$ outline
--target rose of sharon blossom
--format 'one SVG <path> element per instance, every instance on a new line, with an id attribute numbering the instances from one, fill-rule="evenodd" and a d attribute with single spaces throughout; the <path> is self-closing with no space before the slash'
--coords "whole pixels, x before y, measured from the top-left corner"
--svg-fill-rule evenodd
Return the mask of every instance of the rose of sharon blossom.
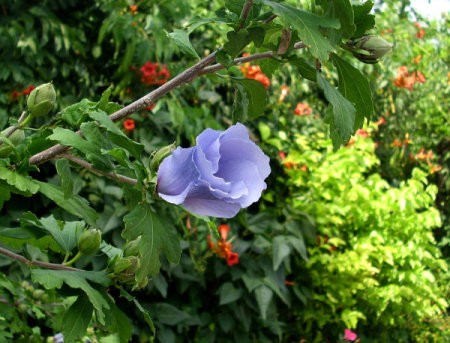
<path id="1" fill-rule="evenodd" d="M 259 200 L 262 192 L 266 187 L 265 180 L 270 173 L 269 159 L 257 145 L 249 139 L 248 129 L 243 125 L 238 123 L 224 131 L 206 129 L 196 139 L 197 145 L 190 148 L 178 148 L 168 157 L 164 159 L 159 168 L 157 182 L 157 191 L 160 197 L 171 203 L 183 206 L 187 210 L 195 214 L 215 217 L 228 218 L 234 217 L 241 208 L 245 208 Z"/>

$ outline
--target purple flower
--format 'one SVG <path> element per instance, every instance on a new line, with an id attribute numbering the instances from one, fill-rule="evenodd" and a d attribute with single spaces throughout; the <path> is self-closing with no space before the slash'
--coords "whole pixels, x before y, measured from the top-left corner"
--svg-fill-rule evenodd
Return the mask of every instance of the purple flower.
<path id="1" fill-rule="evenodd" d="M 224 131 L 218 131 L 211 129 L 206 129 L 196 139 L 197 145 L 190 148 L 177 148 L 170 156 L 163 160 L 159 168 L 157 182 L 157 190 L 160 197 L 173 204 L 181 205 L 187 210 L 195 214 L 215 217 L 230 218 L 236 215 L 241 208 L 245 208 L 259 200 L 262 192 L 266 187 L 265 180 L 270 173 L 269 159 L 257 145 L 249 139 L 248 129 L 243 125 L 238 123 Z"/>

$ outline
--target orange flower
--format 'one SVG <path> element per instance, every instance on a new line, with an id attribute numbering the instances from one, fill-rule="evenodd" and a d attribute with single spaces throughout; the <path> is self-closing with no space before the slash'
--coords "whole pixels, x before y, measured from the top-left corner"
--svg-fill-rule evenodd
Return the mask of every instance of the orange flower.
<path id="1" fill-rule="evenodd" d="M 423 39 L 425 35 L 425 31 L 424 29 L 420 29 L 416 34 L 416 37 L 420 39 Z"/>
<path id="2" fill-rule="evenodd" d="M 419 71 L 417 71 L 412 74 L 415 78 L 415 81 L 420 83 L 424 83 L 426 82 L 426 78 L 425 78 L 424 74 Z"/>
<path id="3" fill-rule="evenodd" d="M 245 78 L 253 79 L 259 82 L 266 88 L 271 84 L 270 80 L 261 70 L 259 66 L 255 65 L 250 65 L 250 63 L 245 63 L 240 66 L 241 73 L 242 72 Z M 244 57 L 247 54 L 243 54 Z"/>
<path id="4" fill-rule="evenodd" d="M 129 8 L 131 13 L 134 15 L 135 14 L 138 12 L 138 5 L 131 5 Z"/>
<path id="5" fill-rule="evenodd" d="M 365 138 L 369 137 L 369 133 L 365 130 L 363 129 L 359 129 L 356 131 L 356 135 L 360 136 L 361 137 Z"/>
<path id="6" fill-rule="evenodd" d="M 385 124 L 386 122 L 385 118 L 382 116 L 380 118 L 375 124 L 378 126 Z"/>
<path id="7" fill-rule="evenodd" d="M 31 90 L 32 92 L 35 88 L 35 86 L 31 85 L 29 86 L 22 91 L 22 95 L 27 95 L 31 93 Z"/>
<path id="8" fill-rule="evenodd" d="M 423 148 L 416 154 L 416 158 L 420 160 L 422 160 L 422 161 L 427 159 L 427 154 L 425 153 L 425 149 Z"/>
<path id="9" fill-rule="evenodd" d="M 286 154 L 282 151 L 280 151 L 279 150 L 278 155 L 282 161 L 283 160 L 286 158 Z"/>
<path id="10" fill-rule="evenodd" d="M 430 174 L 433 174 L 438 172 L 442 170 L 442 166 L 438 165 L 432 165 L 430 169 Z"/>
<path id="11" fill-rule="evenodd" d="M 135 123 L 133 119 L 127 119 L 123 122 L 123 126 L 126 131 L 131 132 L 135 129 Z"/>
<path id="12" fill-rule="evenodd" d="M 148 111 L 152 111 L 155 107 L 156 105 L 155 103 L 151 103 L 151 104 L 145 107 L 144 109 Z"/>
<path id="13" fill-rule="evenodd" d="M 161 66 L 159 63 L 154 63 L 149 61 L 142 66 L 139 70 L 140 74 L 140 79 L 141 83 L 147 86 L 156 85 L 162 85 L 170 78 L 170 74 L 165 64 Z"/>
<path id="14" fill-rule="evenodd" d="M 232 266 L 239 263 L 239 254 L 232 251 L 232 239 L 227 241 L 227 239 L 230 229 L 229 225 L 225 224 L 221 224 L 218 228 L 219 233 L 221 237 L 219 241 L 215 244 L 212 240 L 211 235 L 208 235 L 207 242 L 209 249 L 213 251 L 216 255 L 222 258 L 226 259 L 228 266 Z"/>
<path id="15" fill-rule="evenodd" d="M 421 62 L 422 56 L 423 55 L 418 55 L 417 57 L 413 58 L 412 63 L 417 64 L 419 64 Z"/>
<path id="16" fill-rule="evenodd" d="M 298 103 L 294 111 L 295 115 L 302 116 L 310 115 L 312 113 L 312 109 L 311 108 L 307 102 L 302 102 Z"/>
<path id="17" fill-rule="evenodd" d="M 400 139 L 396 138 L 392 143 L 391 145 L 394 147 L 402 147 L 402 141 Z"/>

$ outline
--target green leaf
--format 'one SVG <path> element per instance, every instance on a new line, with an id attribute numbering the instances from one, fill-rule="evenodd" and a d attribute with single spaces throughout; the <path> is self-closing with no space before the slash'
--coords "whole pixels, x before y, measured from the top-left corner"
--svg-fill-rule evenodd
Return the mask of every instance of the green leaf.
<path id="1" fill-rule="evenodd" d="M 171 325 L 171 326 L 176 325 L 190 318 L 190 316 L 185 312 L 180 310 L 176 307 L 170 304 L 166 303 L 158 303 L 153 305 L 152 310 L 155 314 L 155 317 L 158 318 L 158 321 L 164 324 Z"/>
<path id="2" fill-rule="evenodd" d="M 39 190 L 39 186 L 37 182 L 29 177 L 10 170 L 0 165 L 0 179 L 4 180 L 10 185 L 16 188 L 20 191 L 25 192 L 31 192 L 29 193 L 34 194 Z"/>
<path id="3" fill-rule="evenodd" d="M 239 120 L 243 121 L 247 119 L 253 119 L 262 114 L 263 114 L 267 104 L 267 95 L 264 86 L 259 82 L 255 80 L 239 78 L 233 78 L 232 79 L 235 83 L 237 90 L 237 96 L 234 105 L 236 107 L 233 120 L 239 121 Z"/>
<path id="4" fill-rule="evenodd" d="M 93 311 L 93 307 L 88 297 L 84 294 L 77 297 L 77 299 L 67 310 L 64 314 L 62 322 L 63 323 L 61 331 L 62 331 L 64 338 L 64 342 L 70 343 L 81 337 L 85 335 L 87 329 L 92 317 Z"/>
<path id="5" fill-rule="evenodd" d="M 87 99 L 83 99 L 78 103 L 69 106 L 62 110 L 61 117 L 64 121 L 73 126 L 78 127 L 85 119 L 88 115 L 95 107 L 96 103 Z"/>
<path id="6" fill-rule="evenodd" d="M 105 275 L 105 273 L 85 272 L 58 270 L 54 270 L 32 269 L 31 274 L 33 282 L 39 283 L 48 289 L 60 288 L 64 282 L 66 284 L 71 288 L 80 289 L 86 294 L 96 311 L 97 318 L 101 324 L 105 325 L 105 314 L 103 311 L 109 309 L 109 304 L 102 294 L 90 284 L 87 280 L 94 281 L 102 281 L 103 285 L 108 280 Z"/>
<path id="7" fill-rule="evenodd" d="M 339 29 L 340 25 L 338 20 L 321 17 L 305 11 L 286 5 L 266 0 L 263 0 L 264 3 L 272 8 L 273 12 L 277 15 L 284 21 L 285 25 L 290 25 L 297 31 L 300 38 L 310 49 L 313 56 L 324 62 L 324 61 L 328 60 L 328 55 L 334 48 L 326 37 L 323 36 L 321 32 L 321 28 L 332 28 Z"/>
<path id="8" fill-rule="evenodd" d="M 89 117 L 96 121 L 103 127 L 108 131 L 120 136 L 126 136 L 116 125 L 105 112 L 101 111 L 94 111 L 96 112 L 91 112 L 89 113 Z"/>
<path id="9" fill-rule="evenodd" d="M 285 236 L 278 236 L 273 239 L 272 251 L 273 259 L 273 270 L 276 271 L 287 256 L 289 256 L 291 249 L 287 241 Z"/>
<path id="10" fill-rule="evenodd" d="M 199 58 L 199 57 L 192 45 L 189 39 L 189 36 L 187 32 L 183 30 L 177 29 L 175 29 L 173 33 L 168 33 L 168 36 L 172 39 L 173 39 L 176 44 L 180 49 L 182 51 L 194 57 Z"/>
<path id="11" fill-rule="evenodd" d="M 83 198 L 77 195 L 72 194 L 69 198 L 65 198 L 63 190 L 59 187 L 55 185 L 47 183 L 37 181 L 39 185 L 39 192 L 40 192 L 53 201 L 59 206 L 69 212 L 80 218 L 84 219 L 89 225 L 95 226 L 98 216 L 96 211 L 90 207 L 87 201 Z"/>
<path id="12" fill-rule="evenodd" d="M 151 329 L 154 335 L 155 332 L 155 328 L 152 320 L 148 311 L 144 308 L 142 306 L 138 301 L 137 299 L 136 299 L 123 289 L 121 287 L 120 291 L 120 295 L 124 297 L 126 299 L 131 302 L 133 302 L 134 306 L 139 310 L 147 324 L 148 324 L 150 329 Z"/>
<path id="13" fill-rule="evenodd" d="M 0 182 L 0 209 L 2 209 L 4 202 L 9 200 L 11 194 L 8 186 L 4 185 L 3 186 Z"/>
<path id="14" fill-rule="evenodd" d="M 90 161 L 96 166 L 100 167 L 104 169 L 109 169 L 112 167 L 109 158 L 101 155 L 99 150 L 99 146 L 82 138 L 81 136 L 74 132 L 70 130 L 57 127 L 53 130 L 53 134 L 47 137 L 48 139 L 57 141 L 63 145 L 73 147 L 86 155 L 86 158 Z M 88 132 L 87 127 L 86 130 Z"/>
<path id="15" fill-rule="evenodd" d="M 64 195 L 64 198 L 68 199 L 73 192 L 73 188 L 74 186 L 72 175 L 70 168 L 70 163 L 65 159 L 58 159 L 56 162 L 56 168 L 57 172 L 61 179 L 61 187 L 63 191 Z"/>
<path id="16" fill-rule="evenodd" d="M 333 140 L 333 144 L 335 147 L 340 145 L 349 140 L 354 131 L 355 115 L 356 111 L 354 106 L 337 90 L 324 78 L 319 71 L 317 75 L 318 84 L 323 90 L 326 98 L 330 103 L 332 107 L 332 115 L 327 118 L 330 125 L 331 136 Z"/>
<path id="17" fill-rule="evenodd" d="M 231 31 L 227 33 L 228 41 L 224 44 L 223 49 L 229 56 L 233 59 L 238 56 L 243 49 L 251 42 L 253 41 L 256 47 L 263 43 L 264 39 L 265 29 L 258 27 L 253 28 L 243 29 L 236 31 Z"/>
<path id="18" fill-rule="evenodd" d="M 370 13 L 374 4 L 374 2 L 370 0 L 360 4 L 357 3 L 353 5 L 354 18 L 354 22 L 356 26 L 356 29 L 353 35 L 353 38 L 357 38 L 362 36 L 370 29 L 374 28 L 375 24 L 375 15 L 371 14 Z"/>
<path id="19" fill-rule="evenodd" d="M 303 238 L 299 238 L 294 236 L 287 236 L 288 241 L 290 242 L 292 246 L 300 255 L 305 261 L 308 261 L 307 249 Z"/>
<path id="20" fill-rule="evenodd" d="M 130 341 L 132 335 L 133 329 L 131 323 L 130 318 L 116 306 L 113 300 L 109 297 L 104 296 L 108 299 L 108 301 L 110 308 L 106 313 L 106 321 L 109 331 L 116 333 L 114 336 L 117 339 L 113 342 L 118 342 L 125 343 Z"/>
<path id="21" fill-rule="evenodd" d="M 232 283 L 228 282 L 227 282 L 223 284 L 222 285 L 219 290 L 219 295 L 220 299 L 219 301 L 219 305 L 223 305 L 228 304 L 234 302 L 240 298 L 242 298 L 241 297 L 243 293 L 242 289 L 238 288 L 235 288 Z"/>
<path id="22" fill-rule="evenodd" d="M 317 78 L 316 77 L 316 69 L 307 62 L 304 58 L 298 57 L 293 57 L 295 58 L 290 58 L 289 61 L 293 66 L 297 67 L 298 71 L 300 72 L 301 76 L 311 81 L 312 81 L 316 82 Z"/>
<path id="23" fill-rule="evenodd" d="M 352 7 L 350 0 L 332 0 L 334 1 L 322 0 L 321 4 L 328 15 L 339 20 L 340 24 L 340 30 L 335 32 L 334 34 L 336 37 L 335 41 L 338 42 L 342 38 L 350 38 L 355 31 L 356 27 L 354 23 L 354 15 Z"/>
<path id="24" fill-rule="evenodd" d="M 69 252 L 76 247 L 77 243 L 78 237 L 85 225 L 83 222 L 65 222 L 57 221 L 52 215 L 50 216 L 39 220 L 42 225 L 41 228 L 42 228 L 51 234 L 54 239 L 65 252 Z"/>
<path id="25" fill-rule="evenodd" d="M 266 321 L 267 315 L 267 313 L 271 300 L 272 302 L 273 292 L 268 286 L 262 285 L 255 289 L 255 295 L 262 319 Z"/>
<path id="26" fill-rule="evenodd" d="M 346 61 L 333 54 L 332 56 L 332 60 L 337 69 L 339 80 L 338 89 L 344 96 L 347 99 L 353 104 L 356 110 L 356 116 L 353 130 L 356 130 L 362 127 L 364 122 L 364 118 L 370 120 L 373 114 L 374 110 L 372 95 L 369 82 L 366 77 L 363 76 L 361 72 Z"/>
<path id="27" fill-rule="evenodd" d="M 181 255 L 181 250 L 178 236 L 162 223 L 158 217 L 153 211 L 148 204 L 139 204 L 129 214 L 124 217 L 125 229 L 122 233 L 123 237 L 130 241 L 135 239 L 139 236 L 141 236 L 139 247 L 141 265 L 135 276 L 136 281 L 138 284 L 150 275 L 154 275 L 158 273 L 160 268 L 160 253 L 163 252 L 167 259 L 173 263 L 178 263 Z"/>

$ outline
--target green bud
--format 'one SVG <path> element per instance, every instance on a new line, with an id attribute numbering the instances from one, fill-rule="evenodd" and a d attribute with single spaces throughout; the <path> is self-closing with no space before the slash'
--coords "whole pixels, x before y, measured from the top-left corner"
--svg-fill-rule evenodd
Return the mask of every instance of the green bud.
<path id="1" fill-rule="evenodd" d="M 369 64 L 373 64 L 378 62 L 380 58 L 392 50 L 393 45 L 382 38 L 378 36 L 372 35 L 367 35 L 353 41 L 352 44 L 352 52 L 355 57 L 359 60 L 365 63 Z"/>
<path id="2" fill-rule="evenodd" d="M 13 146 L 9 145 L 5 144 L 4 142 L 0 143 L 0 158 L 6 158 L 12 152 L 14 148 L 12 147 L 21 143 L 25 138 L 25 134 L 23 130 L 16 130 L 14 133 L 7 138 L 9 141 Z M 2 131 L 3 135 L 7 133 L 10 129 L 11 128 L 8 128 Z"/>
<path id="3" fill-rule="evenodd" d="M 176 148 L 175 143 L 173 143 L 160 149 L 153 153 L 152 158 L 150 162 L 150 169 L 153 173 L 154 172 L 158 169 L 159 165 L 163 159 L 172 153 L 172 151 Z"/>
<path id="4" fill-rule="evenodd" d="M 52 83 L 47 83 L 39 86 L 34 89 L 29 95 L 27 100 L 27 104 L 28 110 L 31 116 L 38 117 L 47 115 L 51 111 L 54 106 L 56 102 L 56 93 Z"/>
<path id="5" fill-rule="evenodd" d="M 129 257 L 122 258 L 115 262 L 114 267 L 114 272 L 119 282 L 125 283 L 134 282 L 135 278 L 135 274 L 140 267 L 140 259 L 135 256 L 127 256 Z"/>
<path id="6" fill-rule="evenodd" d="M 126 256 L 137 256 L 139 253 L 139 244 L 141 240 L 141 236 L 138 237 L 138 238 L 132 241 L 126 243 L 123 249 L 123 255 Z"/>
<path id="7" fill-rule="evenodd" d="M 78 248 L 80 253 L 84 255 L 89 255 L 95 253 L 99 249 L 101 242 L 101 231 L 97 229 L 90 229 L 88 230 L 83 232 L 80 236 L 78 240 Z"/>

